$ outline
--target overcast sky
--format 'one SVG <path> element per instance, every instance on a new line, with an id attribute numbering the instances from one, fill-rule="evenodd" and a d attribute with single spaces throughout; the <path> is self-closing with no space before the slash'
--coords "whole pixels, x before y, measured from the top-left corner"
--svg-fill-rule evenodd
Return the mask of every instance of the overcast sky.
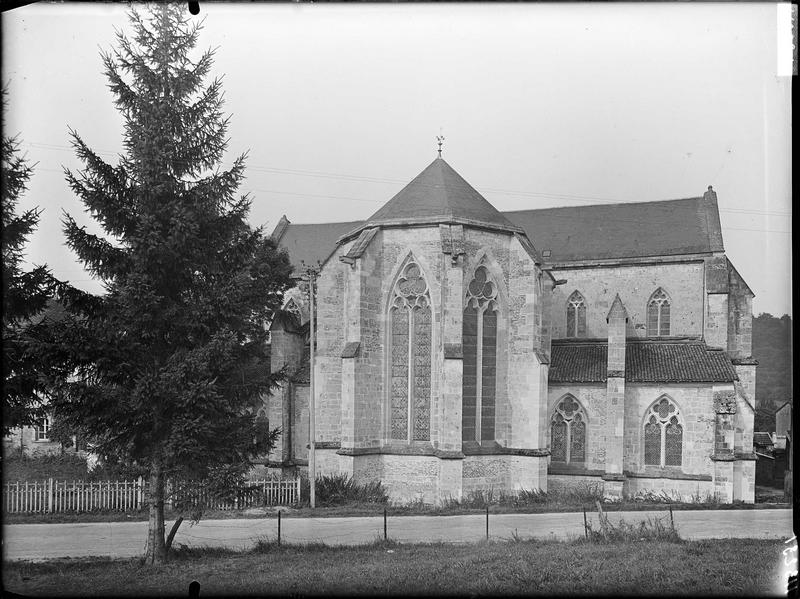
<path id="1" fill-rule="evenodd" d="M 247 177 L 241 191 L 252 193 L 251 223 L 271 231 L 282 214 L 297 223 L 366 219 L 436 157 L 436 135 L 445 135 L 443 158 L 500 210 L 697 197 L 710 185 L 717 191 L 726 252 L 756 295 L 753 312 L 791 313 L 791 145 L 790 78 L 776 76 L 776 6 L 772 4 L 687 4 L 329 5 L 200 3 L 205 25 L 198 48 L 218 47 L 213 74 L 224 75 L 225 109 L 232 115 L 227 167 L 236 155 L 249 149 Z M 100 291 L 63 244 L 60 220 L 62 208 L 89 226 L 91 221 L 64 181 L 62 166 L 80 167 L 67 141 L 70 126 L 94 149 L 111 162 L 122 149 L 122 124 L 101 71 L 100 51 L 113 48 L 115 27 L 129 31 L 124 4 L 38 4 L 2 13 L 3 81 L 10 91 L 5 133 L 18 134 L 30 161 L 38 164 L 21 207 L 40 206 L 45 212 L 27 250 L 32 263 L 48 263 L 55 275 L 90 290 Z"/>

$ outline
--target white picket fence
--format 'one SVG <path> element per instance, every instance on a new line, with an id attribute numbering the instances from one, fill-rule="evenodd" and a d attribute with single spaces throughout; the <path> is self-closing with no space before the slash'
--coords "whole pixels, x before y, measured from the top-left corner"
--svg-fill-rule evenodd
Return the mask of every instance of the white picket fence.
<path id="1" fill-rule="evenodd" d="M 3 487 L 3 504 L 5 513 L 45 513 L 103 511 L 132 511 L 145 508 L 147 485 L 141 477 L 133 481 L 59 481 L 55 480 L 6 482 Z M 248 480 L 244 486 L 237 490 L 233 499 L 224 500 L 212 496 L 202 483 L 190 482 L 167 483 L 167 508 L 180 501 L 193 504 L 201 502 L 209 509 L 233 510 L 265 505 L 291 505 L 300 502 L 300 478 L 290 479 L 275 479 Z"/>

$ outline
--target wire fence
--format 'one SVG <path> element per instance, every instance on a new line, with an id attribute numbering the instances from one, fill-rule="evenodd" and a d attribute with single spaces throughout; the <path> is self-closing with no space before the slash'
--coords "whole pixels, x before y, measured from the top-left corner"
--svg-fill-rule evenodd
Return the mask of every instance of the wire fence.
<path id="1" fill-rule="evenodd" d="M 140 510 L 146 506 L 149 484 L 141 477 L 136 480 L 110 481 L 59 481 L 52 478 L 44 481 L 24 481 L 8 482 L 3 485 L 3 506 L 5 513 L 25 514 L 44 513 L 76 513 L 98 511 L 123 512 Z M 301 478 L 287 479 L 272 478 L 247 481 L 224 495 L 219 495 L 201 481 L 180 481 L 167 483 L 166 502 L 170 508 L 177 504 L 186 505 L 202 505 L 205 509 L 232 510 L 269 505 L 295 506 L 300 500 Z"/>

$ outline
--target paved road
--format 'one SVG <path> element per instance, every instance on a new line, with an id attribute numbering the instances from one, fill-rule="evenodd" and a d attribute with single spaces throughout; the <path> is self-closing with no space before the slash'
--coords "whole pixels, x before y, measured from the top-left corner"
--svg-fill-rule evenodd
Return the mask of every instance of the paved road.
<path id="1" fill-rule="evenodd" d="M 3 525 L 3 560 L 97 556 L 131 557 L 143 554 L 147 522 L 118 522 L 114 523 L 41 524 Z M 765 509 L 761 510 L 728 510 L 674 511 L 674 518 L 679 534 L 686 539 L 717 538 L 788 538 L 792 536 L 792 512 L 788 509 Z M 284 518 L 281 523 L 281 542 L 294 543 L 321 541 L 334 546 L 370 542 L 383 537 L 383 517 L 321 518 Z M 486 515 L 464 515 L 460 516 L 400 516 L 388 518 L 388 535 L 390 539 L 405 542 L 420 541 L 474 542 L 486 538 Z M 246 549 L 260 539 L 275 539 L 277 535 L 277 518 L 271 516 L 261 519 L 205 520 L 194 526 L 183 523 L 174 541 L 192 546 L 222 546 Z M 568 538 L 583 535 L 583 513 L 576 512 L 541 514 L 499 514 L 489 516 L 490 538 L 509 539 L 515 534 L 523 538 Z M 669 511 L 609 512 L 609 520 L 616 523 L 621 517 L 630 523 L 649 518 L 669 518 Z M 589 514 L 590 521 L 597 527 L 597 514 Z"/>

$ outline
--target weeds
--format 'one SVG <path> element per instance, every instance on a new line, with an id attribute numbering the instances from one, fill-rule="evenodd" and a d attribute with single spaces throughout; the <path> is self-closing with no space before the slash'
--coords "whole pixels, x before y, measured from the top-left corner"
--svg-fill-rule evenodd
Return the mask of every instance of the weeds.
<path id="1" fill-rule="evenodd" d="M 323 507 L 343 505 L 350 503 L 369 503 L 386 504 L 388 500 L 388 493 L 380 481 L 375 481 L 360 483 L 347 474 L 336 474 L 332 475 L 317 476 L 316 481 L 315 497 L 318 504 Z M 308 479 L 304 478 L 301 484 L 301 497 L 307 502 L 310 495 L 310 487 Z"/>
<path id="2" fill-rule="evenodd" d="M 586 535 L 589 542 L 602 543 L 622 543 L 648 541 L 671 542 L 677 542 L 681 541 L 673 522 L 665 517 L 648 518 L 637 523 L 629 523 L 622 519 L 616 524 L 609 522 L 608 517 L 604 512 L 599 501 L 597 505 L 599 520 L 599 529 L 595 529 L 589 521 L 586 525 Z"/>

